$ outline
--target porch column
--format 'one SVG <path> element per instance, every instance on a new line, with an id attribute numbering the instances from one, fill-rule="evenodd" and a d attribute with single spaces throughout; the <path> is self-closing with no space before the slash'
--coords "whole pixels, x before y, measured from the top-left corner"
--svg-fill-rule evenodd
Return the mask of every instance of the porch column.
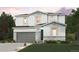
<path id="1" fill-rule="evenodd" d="M 35 41 L 38 42 L 41 40 L 40 35 L 40 31 L 36 31 L 35 36 Z"/>
<path id="2" fill-rule="evenodd" d="M 13 35 L 13 40 L 15 40 L 16 42 L 17 38 L 17 32 L 14 32 Z"/>

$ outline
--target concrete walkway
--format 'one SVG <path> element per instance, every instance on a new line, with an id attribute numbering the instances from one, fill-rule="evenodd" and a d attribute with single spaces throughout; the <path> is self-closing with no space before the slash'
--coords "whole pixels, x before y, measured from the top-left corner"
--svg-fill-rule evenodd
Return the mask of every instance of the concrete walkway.
<path id="1" fill-rule="evenodd" d="M 0 52 L 16 52 L 21 49 L 24 48 L 24 43 L 0 43 Z M 27 43 L 27 46 L 31 45 L 33 43 Z"/>

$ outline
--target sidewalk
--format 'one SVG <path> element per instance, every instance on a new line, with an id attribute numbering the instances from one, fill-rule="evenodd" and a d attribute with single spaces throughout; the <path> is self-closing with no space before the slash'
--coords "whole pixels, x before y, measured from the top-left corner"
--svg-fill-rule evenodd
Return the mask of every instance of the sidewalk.
<path id="1" fill-rule="evenodd" d="M 0 43 L 0 52 L 16 52 L 21 49 L 24 48 L 24 43 Z M 27 46 L 32 45 L 29 43 L 27 43 Z"/>

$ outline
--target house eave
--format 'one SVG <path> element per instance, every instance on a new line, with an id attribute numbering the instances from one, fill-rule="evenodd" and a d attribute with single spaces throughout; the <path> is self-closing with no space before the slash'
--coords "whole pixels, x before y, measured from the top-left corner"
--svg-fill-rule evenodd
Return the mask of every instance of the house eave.
<path id="1" fill-rule="evenodd" d="M 48 12 L 36 11 L 28 14 L 25 14 L 15 15 L 15 17 L 25 16 L 29 16 L 36 13 L 40 13 L 48 15 L 59 15 L 57 16 L 61 15 L 59 16 L 65 16 L 65 14 L 60 13 L 56 13 Z"/>
<path id="2" fill-rule="evenodd" d="M 57 22 L 50 22 L 52 23 L 48 23 L 40 26 L 42 27 L 52 24 L 57 24 L 63 26 L 67 26 L 67 24 L 65 24 Z"/>
<path id="3" fill-rule="evenodd" d="M 19 28 L 35 28 L 35 26 L 14 26 L 16 27 L 12 27 L 12 29 Z"/>

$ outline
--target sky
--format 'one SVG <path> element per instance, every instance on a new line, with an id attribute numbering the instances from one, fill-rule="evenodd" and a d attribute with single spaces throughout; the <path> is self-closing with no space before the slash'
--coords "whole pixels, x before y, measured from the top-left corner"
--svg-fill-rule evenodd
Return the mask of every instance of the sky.
<path id="1" fill-rule="evenodd" d="M 0 7 L 0 14 L 3 12 L 10 14 L 14 16 L 20 14 L 28 14 L 33 12 L 36 11 L 49 12 L 55 12 L 61 9 L 63 7 Z"/>
<path id="2" fill-rule="evenodd" d="M 0 7 L 0 15 L 3 11 L 9 14 L 15 15 L 22 14 L 26 14 L 31 13 L 35 11 L 39 11 L 48 12 L 55 12 L 59 10 L 61 8 L 57 7 Z"/>

